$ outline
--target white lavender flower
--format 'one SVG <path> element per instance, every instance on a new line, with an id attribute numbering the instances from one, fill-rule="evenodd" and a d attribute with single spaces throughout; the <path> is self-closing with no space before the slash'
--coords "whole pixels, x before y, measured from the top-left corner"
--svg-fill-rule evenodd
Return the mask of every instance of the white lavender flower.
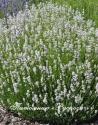
<path id="1" fill-rule="evenodd" d="M 19 92 L 18 87 L 18 83 L 13 83 L 14 92 L 17 93 Z"/>
<path id="2" fill-rule="evenodd" d="M 98 82 L 96 85 L 96 91 L 98 94 Z"/>
<path id="3" fill-rule="evenodd" d="M 98 29 L 96 29 L 95 32 L 96 37 L 98 37 Z"/>

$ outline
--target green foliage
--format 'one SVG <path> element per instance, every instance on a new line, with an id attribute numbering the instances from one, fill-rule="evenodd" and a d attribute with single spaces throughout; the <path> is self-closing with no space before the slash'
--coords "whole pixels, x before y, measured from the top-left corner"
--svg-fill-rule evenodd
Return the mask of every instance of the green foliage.
<path id="1" fill-rule="evenodd" d="M 3 18 L 4 16 L 1 10 L 0 12 L 0 18 Z"/>
<path id="2" fill-rule="evenodd" d="M 80 12 L 82 12 L 84 8 L 84 14 L 86 15 L 84 15 L 86 19 L 91 19 L 95 21 L 97 26 L 98 26 L 98 0 L 64 0 L 66 1 L 63 0 L 65 4 L 69 4 L 70 5 L 75 9 L 79 9 Z"/>

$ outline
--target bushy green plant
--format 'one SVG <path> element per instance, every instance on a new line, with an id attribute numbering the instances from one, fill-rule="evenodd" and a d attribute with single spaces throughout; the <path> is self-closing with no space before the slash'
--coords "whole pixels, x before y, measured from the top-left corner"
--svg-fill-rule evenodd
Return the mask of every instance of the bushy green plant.
<path id="1" fill-rule="evenodd" d="M 8 22 L 9 28 L 7 29 L 2 26 L 4 24 L 1 24 L 0 39 L 0 104 L 5 106 L 10 109 L 16 112 L 26 118 L 47 121 L 57 122 L 57 124 L 61 124 L 65 123 L 70 125 L 72 121 L 82 121 L 86 119 L 90 119 L 92 117 L 97 113 L 98 103 L 98 29 L 95 28 L 95 23 L 91 20 L 84 20 L 83 12 L 81 14 L 78 10 L 74 11 L 71 7 L 64 6 L 60 6 L 55 4 L 49 3 L 40 3 L 37 8 L 33 5 L 29 10 L 27 5 L 25 10 L 18 13 L 16 17 L 13 18 L 11 17 L 8 18 Z"/>

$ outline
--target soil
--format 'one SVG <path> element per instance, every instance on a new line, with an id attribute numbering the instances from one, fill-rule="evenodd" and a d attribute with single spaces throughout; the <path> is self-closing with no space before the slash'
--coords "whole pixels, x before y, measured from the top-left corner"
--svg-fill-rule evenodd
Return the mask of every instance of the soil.
<path id="1" fill-rule="evenodd" d="M 40 124 L 37 122 L 33 123 L 35 122 L 32 123 L 31 121 L 25 120 L 17 116 L 16 116 L 12 113 L 8 111 L 4 108 L 0 106 L 0 125 L 50 125 L 48 124 Z"/>

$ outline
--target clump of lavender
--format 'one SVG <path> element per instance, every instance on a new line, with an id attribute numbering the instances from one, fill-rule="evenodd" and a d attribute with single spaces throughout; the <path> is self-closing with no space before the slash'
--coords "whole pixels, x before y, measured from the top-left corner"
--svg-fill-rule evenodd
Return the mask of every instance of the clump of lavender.
<path id="1" fill-rule="evenodd" d="M 7 14 L 8 12 L 7 11 L 9 0 L 2 0 L 0 4 L 0 9 L 1 9 L 3 13 L 5 18 L 5 22 L 8 29 L 7 18 Z"/>
<path id="2" fill-rule="evenodd" d="M 17 0 L 18 1 L 12 0 L 2 0 L 0 3 L 0 9 L 3 13 L 5 20 L 5 24 L 7 27 L 8 29 L 8 21 L 7 23 L 8 17 L 9 15 L 14 16 L 16 16 L 19 11 L 22 10 L 23 10 L 24 7 L 27 2 L 27 0 L 19 0 L 21 1 Z"/>
<path id="3" fill-rule="evenodd" d="M 33 4 L 30 10 L 26 4 L 25 10 L 19 12 L 15 17 L 9 16 L 8 21 L 9 29 L 3 29 L 0 33 L 0 104 L 4 105 L 8 107 L 18 113 L 27 118 L 39 119 L 43 120 L 54 121 L 54 120 L 61 124 L 65 123 L 70 125 L 72 121 L 76 121 L 88 119 L 95 115 L 97 113 L 98 105 L 98 29 L 95 28 L 95 23 L 91 20 L 84 20 L 84 15 L 77 10 L 75 11 L 70 7 L 59 6 L 51 3 L 40 3 L 37 7 Z"/>

